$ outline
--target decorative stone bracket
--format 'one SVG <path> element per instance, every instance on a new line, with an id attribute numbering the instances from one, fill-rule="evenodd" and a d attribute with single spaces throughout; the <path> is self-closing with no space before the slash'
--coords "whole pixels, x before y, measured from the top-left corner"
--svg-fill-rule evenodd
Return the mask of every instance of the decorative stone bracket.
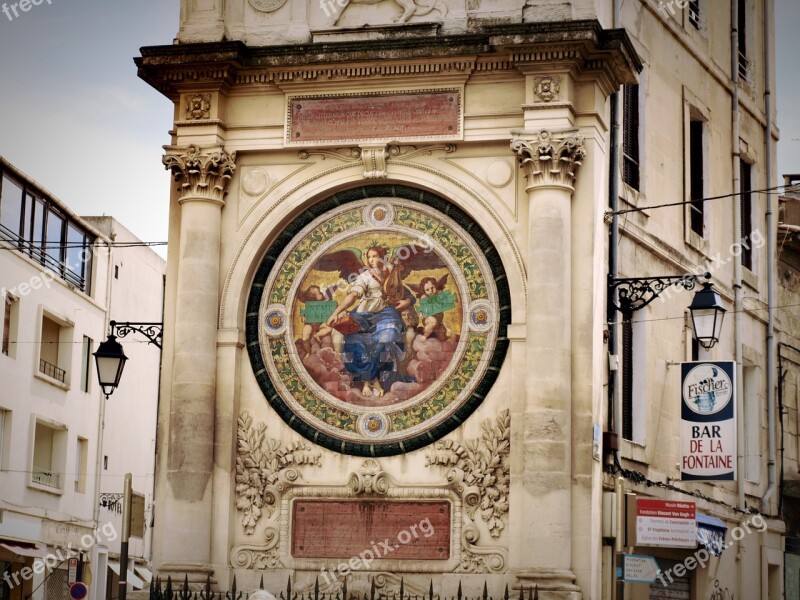
<path id="1" fill-rule="evenodd" d="M 568 132 L 561 136 L 554 136 L 549 130 L 542 130 L 537 133 L 518 131 L 511 132 L 516 136 L 522 135 L 529 139 L 515 137 L 511 143 L 511 149 L 517 156 L 521 166 L 525 171 L 529 187 L 544 186 L 552 186 L 567 187 L 572 191 L 577 172 L 586 156 L 585 141 L 583 137 L 572 132 Z"/>
<path id="2" fill-rule="evenodd" d="M 170 170 L 175 180 L 179 185 L 179 189 L 181 196 L 180 201 L 191 199 L 207 200 L 224 204 L 224 197 L 227 191 L 227 186 L 235 171 L 236 152 L 228 153 L 222 148 L 202 150 L 197 146 L 191 145 L 186 148 L 165 146 L 166 153 L 162 160 L 166 168 Z"/>

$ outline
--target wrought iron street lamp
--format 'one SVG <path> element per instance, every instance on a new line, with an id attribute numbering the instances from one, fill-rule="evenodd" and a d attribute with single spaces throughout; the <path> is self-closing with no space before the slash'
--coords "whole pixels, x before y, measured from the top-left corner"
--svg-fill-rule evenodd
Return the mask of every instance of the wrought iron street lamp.
<path id="1" fill-rule="evenodd" d="M 106 399 L 110 396 L 119 384 L 119 383 L 127 358 L 120 343 L 116 341 L 116 337 L 112 333 L 105 341 L 100 344 L 97 350 L 93 355 L 95 355 L 97 371 L 99 382 Z"/>
<path id="2" fill-rule="evenodd" d="M 608 302 L 622 313 L 625 318 L 630 318 L 634 312 L 646 306 L 661 295 L 668 287 L 679 286 L 687 290 L 694 289 L 698 278 L 710 279 L 711 273 L 700 275 L 689 274 L 676 276 L 664 276 L 633 278 L 609 278 L 608 291 Z M 691 315 L 694 334 L 699 344 L 706 349 L 712 348 L 719 339 L 723 320 L 726 309 L 722 306 L 719 296 L 710 281 L 702 282 L 703 289 L 697 292 L 689 308 Z"/>
<path id="3" fill-rule="evenodd" d="M 118 322 L 114 320 L 110 321 L 110 333 L 106 341 L 102 342 L 95 353 L 98 378 L 107 400 L 118 386 L 127 358 L 120 343 L 116 341 L 118 337 L 123 338 L 132 333 L 140 333 L 148 339 L 148 343 L 157 346 L 160 350 L 162 337 L 163 323 L 147 322 Z"/>
<path id="4" fill-rule="evenodd" d="M 696 293 L 689 309 L 691 313 L 692 322 L 695 338 L 703 348 L 710 349 L 719 340 L 723 321 L 726 310 L 721 304 L 720 299 L 711 282 L 703 282 L 703 289 Z"/>

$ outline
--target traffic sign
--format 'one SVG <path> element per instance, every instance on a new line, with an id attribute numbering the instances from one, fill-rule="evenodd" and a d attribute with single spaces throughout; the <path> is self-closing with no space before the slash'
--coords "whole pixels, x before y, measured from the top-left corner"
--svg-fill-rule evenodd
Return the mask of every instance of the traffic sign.
<path id="1" fill-rule="evenodd" d="M 657 561 L 654 557 L 645 555 L 635 555 L 625 554 L 623 557 L 623 579 L 628 582 L 648 583 L 654 583 L 660 571 Z"/>
<path id="2" fill-rule="evenodd" d="M 88 590 L 87 586 L 81 582 L 75 582 L 70 586 L 69 591 L 70 598 L 73 600 L 82 600 L 86 597 Z"/>

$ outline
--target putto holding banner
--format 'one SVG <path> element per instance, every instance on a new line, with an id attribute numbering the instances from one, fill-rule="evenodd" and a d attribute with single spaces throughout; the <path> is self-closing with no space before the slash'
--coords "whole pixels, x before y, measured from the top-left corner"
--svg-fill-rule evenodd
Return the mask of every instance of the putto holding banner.
<path id="1" fill-rule="evenodd" d="M 681 480 L 735 480 L 736 435 L 735 408 L 735 363 L 731 361 L 718 362 L 690 362 L 681 364 L 681 385 L 682 395 L 681 418 Z"/>

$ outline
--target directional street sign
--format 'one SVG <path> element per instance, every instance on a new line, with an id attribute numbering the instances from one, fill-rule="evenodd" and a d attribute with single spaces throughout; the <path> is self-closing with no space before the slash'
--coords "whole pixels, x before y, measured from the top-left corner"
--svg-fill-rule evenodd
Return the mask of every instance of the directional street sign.
<path id="1" fill-rule="evenodd" d="M 654 557 L 645 555 L 635 555 L 625 554 L 623 557 L 623 579 L 628 582 L 648 583 L 654 583 L 660 570 L 657 562 Z"/>

